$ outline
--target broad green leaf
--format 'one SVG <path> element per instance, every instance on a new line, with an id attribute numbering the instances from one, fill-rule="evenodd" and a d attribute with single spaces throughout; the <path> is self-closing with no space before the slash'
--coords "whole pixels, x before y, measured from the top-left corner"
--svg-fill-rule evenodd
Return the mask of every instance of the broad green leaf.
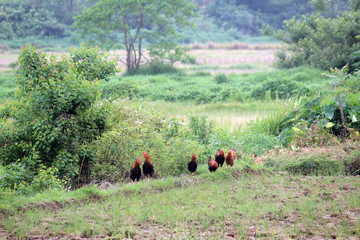
<path id="1" fill-rule="evenodd" d="M 325 115 L 330 121 L 334 116 L 334 114 L 337 109 L 337 105 L 336 107 L 334 104 L 331 104 L 323 106 L 323 110 L 325 114 Z"/>

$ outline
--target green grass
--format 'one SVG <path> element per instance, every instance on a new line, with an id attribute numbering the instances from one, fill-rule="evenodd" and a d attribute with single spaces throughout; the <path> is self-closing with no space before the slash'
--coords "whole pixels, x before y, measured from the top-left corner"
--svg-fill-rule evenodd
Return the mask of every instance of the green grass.
<path id="1" fill-rule="evenodd" d="M 149 183 L 142 181 L 138 184 L 127 184 L 104 190 L 86 188 L 70 192 L 63 192 L 59 196 L 55 192 L 45 193 L 41 197 L 37 196 L 23 200 L 20 211 L 12 210 L 0 222 L 0 228 L 4 229 L 7 236 L 23 238 L 39 235 L 44 237 L 59 236 L 64 238 L 79 237 L 95 238 L 97 236 L 122 238 L 126 237 L 155 238 L 193 238 L 222 239 L 232 234 L 235 238 L 270 238 L 275 239 L 313 237 L 327 238 L 334 237 L 353 238 L 360 233 L 359 222 L 360 194 L 357 190 L 360 184 L 354 177 L 308 177 L 242 170 L 237 164 L 232 170 L 228 169 L 219 170 L 212 174 L 202 165 L 195 177 L 184 175 L 180 177 L 155 180 Z M 56 196 L 62 197 L 56 200 Z"/>
<path id="2" fill-rule="evenodd" d="M 295 88 L 290 92 L 280 96 L 296 97 L 297 93 L 297 88 L 306 89 L 310 95 L 321 93 L 326 94 L 327 90 L 325 86 L 329 79 L 321 75 L 322 71 L 318 70 L 314 70 L 302 67 L 296 69 L 236 75 L 235 74 L 227 75 L 227 82 L 217 82 L 214 76 L 208 76 L 196 74 L 188 75 L 183 73 L 175 74 L 165 74 L 153 76 L 145 76 L 141 75 L 135 76 L 120 76 L 114 77 L 108 82 L 103 84 L 104 93 L 104 97 L 123 98 L 123 97 L 138 98 L 153 101 L 157 101 L 161 100 L 169 102 L 176 102 L 193 101 L 197 103 L 210 103 L 234 101 L 239 102 L 250 101 L 260 99 L 268 100 L 266 95 L 267 87 L 266 83 L 270 81 L 288 82 L 292 83 Z M 284 86 L 274 86 L 268 91 L 280 91 L 284 91 Z M 278 94 L 275 92 L 271 92 L 272 97 Z"/>
<path id="3" fill-rule="evenodd" d="M 4 73 L 0 74 L 0 103 L 2 103 L 8 100 L 12 100 L 14 97 L 14 92 L 16 85 L 16 80 L 14 75 L 9 73 Z"/>

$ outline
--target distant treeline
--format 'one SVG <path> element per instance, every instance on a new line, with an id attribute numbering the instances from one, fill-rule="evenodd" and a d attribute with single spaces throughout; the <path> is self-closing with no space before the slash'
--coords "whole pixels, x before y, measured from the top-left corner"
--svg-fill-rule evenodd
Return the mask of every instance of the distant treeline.
<path id="1" fill-rule="evenodd" d="M 181 41 L 185 43 L 211 41 L 214 39 L 219 39 L 219 32 L 223 34 L 221 41 L 229 41 L 238 39 L 241 35 L 260 35 L 263 24 L 269 24 L 277 29 L 281 28 L 283 21 L 294 17 L 298 18 L 305 14 L 318 10 L 326 17 L 336 17 L 339 11 L 346 10 L 347 4 L 349 0 L 193 0 L 198 6 L 198 17 L 194 19 L 195 25 L 193 28 L 177 31 L 184 31 L 183 35 L 185 40 Z M 17 38 L 23 38 L 35 36 L 40 37 L 47 37 L 60 38 L 72 35 L 76 31 L 73 27 L 73 17 L 79 15 L 85 9 L 100 1 L 98 0 L 0 0 L 0 40 L 9 40 Z"/>

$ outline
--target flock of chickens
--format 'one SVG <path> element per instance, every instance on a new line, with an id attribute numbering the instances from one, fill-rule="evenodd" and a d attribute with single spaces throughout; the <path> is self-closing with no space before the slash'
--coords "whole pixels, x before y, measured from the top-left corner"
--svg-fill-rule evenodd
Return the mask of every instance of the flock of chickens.
<path id="1" fill-rule="evenodd" d="M 215 172 L 220 165 L 221 169 L 225 161 L 226 163 L 226 169 L 230 165 L 232 169 L 236 158 L 236 154 L 234 148 L 233 148 L 225 155 L 224 151 L 220 147 L 215 155 L 215 161 L 210 154 L 208 161 L 208 167 L 210 172 Z M 149 182 L 154 173 L 154 167 L 151 160 L 151 158 L 146 151 L 143 155 L 145 161 L 143 165 L 143 173 L 146 178 L 147 176 L 148 182 Z M 142 160 L 138 157 L 130 171 L 130 179 L 134 182 L 140 180 L 141 176 L 141 170 L 140 165 Z M 191 159 L 188 163 L 188 169 L 193 176 L 197 169 L 196 154 L 194 154 Z"/>

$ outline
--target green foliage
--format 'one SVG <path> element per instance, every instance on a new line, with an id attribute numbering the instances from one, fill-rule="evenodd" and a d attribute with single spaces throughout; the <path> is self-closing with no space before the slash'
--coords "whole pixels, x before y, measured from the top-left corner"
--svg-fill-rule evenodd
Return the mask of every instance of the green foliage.
<path id="1" fill-rule="evenodd" d="M 45 9 L 39 8 L 34 7 L 29 4 L 20 4 L 22 3 L 14 4 L 8 3 L 6 4 L 1 4 L 0 11 L 0 39 L 2 40 L 11 39 L 19 37 L 26 37 L 34 35 L 47 36 L 51 35 L 56 36 L 65 36 L 64 27 L 58 23 L 54 17 L 54 14 L 49 11 Z"/>
<path id="2" fill-rule="evenodd" d="M 189 127 L 191 130 L 194 137 L 200 144 L 204 144 L 205 145 L 209 144 L 209 138 L 213 130 L 213 129 L 215 122 L 213 121 L 208 121 L 206 115 L 196 116 L 198 115 L 191 115 L 188 117 L 189 121 Z"/>
<path id="3" fill-rule="evenodd" d="M 224 83 L 228 83 L 230 81 L 227 76 L 227 75 L 223 73 L 219 73 L 217 74 L 216 74 L 214 78 L 215 82 L 219 84 Z"/>
<path id="4" fill-rule="evenodd" d="M 45 191 L 45 190 L 56 189 L 58 190 L 63 188 L 66 183 L 66 180 L 61 180 L 56 177 L 58 171 L 57 168 L 47 168 L 43 166 L 41 166 L 38 170 L 37 174 L 34 177 L 30 183 L 28 182 L 30 181 L 22 181 L 19 185 L 15 185 L 14 190 L 19 194 L 26 195 L 33 194 Z"/>
<path id="5" fill-rule="evenodd" d="M 190 25 L 188 17 L 193 16 L 195 7 L 191 2 L 184 0 L 165 0 L 160 2 L 155 0 L 147 1 L 108 0 L 96 3 L 81 14 L 75 18 L 75 26 L 81 35 L 91 42 L 96 42 L 108 48 L 121 46 L 125 48 L 127 53 L 125 63 L 128 70 L 132 72 L 137 70 L 144 62 L 143 52 L 142 48 L 145 40 L 150 44 L 150 54 L 155 60 L 159 58 L 162 60 L 166 58 L 172 62 L 179 59 L 184 49 L 176 46 L 175 42 L 178 35 L 177 29 Z"/>
<path id="6" fill-rule="evenodd" d="M 175 176 L 187 172 L 187 163 L 191 158 L 194 153 L 198 153 L 203 151 L 203 147 L 196 142 L 188 139 L 188 134 L 184 126 L 174 119 L 166 120 L 159 115 L 154 113 L 147 113 L 138 109 L 133 109 L 127 106 L 126 101 L 122 101 L 115 104 L 110 122 L 111 130 L 103 134 L 102 138 L 96 141 L 92 146 L 95 153 L 95 158 L 91 167 L 92 171 L 92 179 L 99 181 L 105 180 L 112 182 L 127 180 L 129 176 L 129 172 L 135 160 L 139 157 L 144 161 L 142 156 L 145 151 L 150 155 L 155 169 L 155 177 Z"/>
<path id="7" fill-rule="evenodd" d="M 127 70 L 126 75 L 149 75 L 168 74 L 172 74 L 181 73 L 181 71 L 182 70 L 178 69 L 171 64 L 162 62 L 163 61 L 152 61 L 145 64 L 145 65 L 136 70 Z"/>
<path id="8" fill-rule="evenodd" d="M 357 150 L 356 150 L 344 160 L 345 172 L 346 174 L 353 175 L 360 175 L 360 152 Z"/>
<path id="9" fill-rule="evenodd" d="M 282 97 L 291 96 L 296 96 L 308 93 L 310 96 L 317 93 L 326 94 L 330 91 L 323 86 L 328 82 L 328 77 L 322 75 L 323 71 L 304 67 L 294 68 L 295 69 L 277 71 L 237 75 L 234 74 L 226 75 L 226 84 L 215 82 L 214 77 L 206 73 L 201 73 L 189 75 L 181 73 L 175 74 L 160 74 L 156 76 L 150 76 L 144 77 L 143 75 L 121 76 L 111 78 L 109 82 L 103 85 L 106 89 L 106 93 L 114 92 L 113 97 L 125 97 L 147 99 L 153 101 L 162 100 L 170 102 L 175 102 L 192 101 L 198 103 L 211 103 L 232 101 L 241 102 L 256 99 L 262 99 L 271 100 L 270 95 L 267 99 L 263 89 L 261 93 L 252 95 L 255 89 L 265 88 L 266 81 L 274 84 L 274 93 L 276 98 L 276 90 L 281 91 Z M 291 94 L 287 94 L 285 90 L 288 81 L 293 88 Z M 283 83 L 278 86 L 275 81 Z M 140 68 L 138 73 L 143 72 Z M 309 93 L 306 89 L 311 89 Z"/>
<path id="10" fill-rule="evenodd" d="M 93 155 L 89 150 L 90 144 L 105 130 L 105 122 L 108 112 L 108 108 L 106 102 L 95 104 L 101 93 L 98 88 L 99 82 L 92 79 L 86 79 L 85 76 L 94 76 L 91 69 L 84 69 L 79 74 L 77 66 L 72 59 L 65 56 L 59 58 L 55 56 L 47 57 L 46 53 L 37 50 L 30 46 L 22 49 L 19 58 L 20 69 L 17 78 L 18 87 L 16 93 L 17 100 L 5 106 L 1 111 L 0 134 L 0 143 L 1 147 L 0 154 L 1 164 L 8 165 L 17 161 L 34 173 L 41 166 L 58 169 L 56 175 L 62 178 L 69 178 L 74 179 L 79 176 L 79 181 L 85 181 L 89 174 L 88 167 Z M 105 76 L 100 72 L 96 76 Z"/>
<path id="11" fill-rule="evenodd" d="M 14 76 L 13 75 L 5 74 L 0 74 L 0 102 L 5 102 L 6 100 L 10 100 L 14 99 L 14 95 L 16 84 L 16 80 Z"/>
<path id="12" fill-rule="evenodd" d="M 336 159 L 332 159 L 331 153 L 326 153 L 322 152 L 320 153 L 303 154 L 299 155 L 290 157 L 286 155 L 280 155 L 266 162 L 265 161 L 265 166 L 274 168 L 275 170 L 282 171 L 287 171 L 293 174 L 312 175 L 339 175 L 343 174 L 344 168 L 343 163 Z"/>
<path id="13" fill-rule="evenodd" d="M 16 189 L 18 185 L 19 185 L 23 182 L 27 182 L 32 180 L 33 174 L 27 170 L 25 166 L 18 164 L 14 163 L 4 167 L 0 173 L 0 188 L 3 188 Z"/>
<path id="14" fill-rule="evenodd" d="M 358 36 L 358 31 L 360 24 L 360 12 L 356 11 L 345 11 L 335 19 L 325 18 L 318 13 L 305 16 L 301 19 L 297 19 L 293 18 L 284 22 L 284 29 L 280 31 L 269 33 L 288 44 L 277 54 L 278 59 L 277 66 L 282 67 L 289 68 L 302 65 L 307 65 L 318 68 L 325 69 L 332 67 L 336 67 L 340 68 L 349 63 L 351 68 L 353 63 L 355 68 L 359 61 L 351 57 L 353 53 L 359 50 L 360 46 L 360 42 Z"/>
<path id="15" fill-rule="evenodd" d="M 83 43 L 79 49 L 73 48 L 69 50 L 70 57 L 73 61 L 76 72 L 83 74 L 85 78 L 89 81 L 94 81 L 95 79 L 100 80 L 107 80 L 108 77 L 118 72 L 116 59 L 108 60 L 109 56 L 107 52 L 103 51 L 96 47 L 97 48 L 88 47 Z"/>
<path id="16" fill-rule="evenodd" d="M 299 108 L 287 114 L 280 123 L 280 127 L 281 131 L 279 137 L 285 140 L 285 142 L 290 142 L 295 136 L 304 135 L 311 135 L 316 134 L 315 143 L 322 138 L 321 142 L 326 142 L 330 138 L 321 130 L 324 128 L 338 136 L 342 134 L 343 128 L 340 111 L 338 96 L 331 97 L 330 95 L 326 97 L 320 97 L 301 103 Z M 347 95 L 341 95 L 344 116 L 345 124 L 357 131 L 360 131 L 360 126 L 358 120 L 360 116 L 360 112 L 359 93 L 350 93 Z"/>
<path id="17" fill-rule="evenodd" d="M 213 19 L 218 26 L 225 29 L 234 28 L 239 32 L 247 34 L 256 34 L 260 33 L 261 27 L 264 23 L 270 24 L 278 29 L 284 20 L 288 19 L 294 16 L 300 17 L 302 15 L 312 11 L 311 5 L 309 4 L 309 0 L 274 1 L 268 0 L 261 1 L 245 0 L 247 1 L 221 0 L 213 0 L 205 7 L 205 14 Z"/>
<path id="18" fill-rule="evenodd" d="M 270 94 L 270 96 L 272 100 L 279 98 L 280 99 L 288 99 L 297 96 L 302 96 L 306 95 L 311 92 L 310 91 L 307 87 L 300 83 L 293 81 L 280 80 L 270 79 L 263 83 L 260 87 L 256 88 L 252 91 L 251 96 L 255 99 L 261 100 L 265 100 L 268 91 Z"/>

